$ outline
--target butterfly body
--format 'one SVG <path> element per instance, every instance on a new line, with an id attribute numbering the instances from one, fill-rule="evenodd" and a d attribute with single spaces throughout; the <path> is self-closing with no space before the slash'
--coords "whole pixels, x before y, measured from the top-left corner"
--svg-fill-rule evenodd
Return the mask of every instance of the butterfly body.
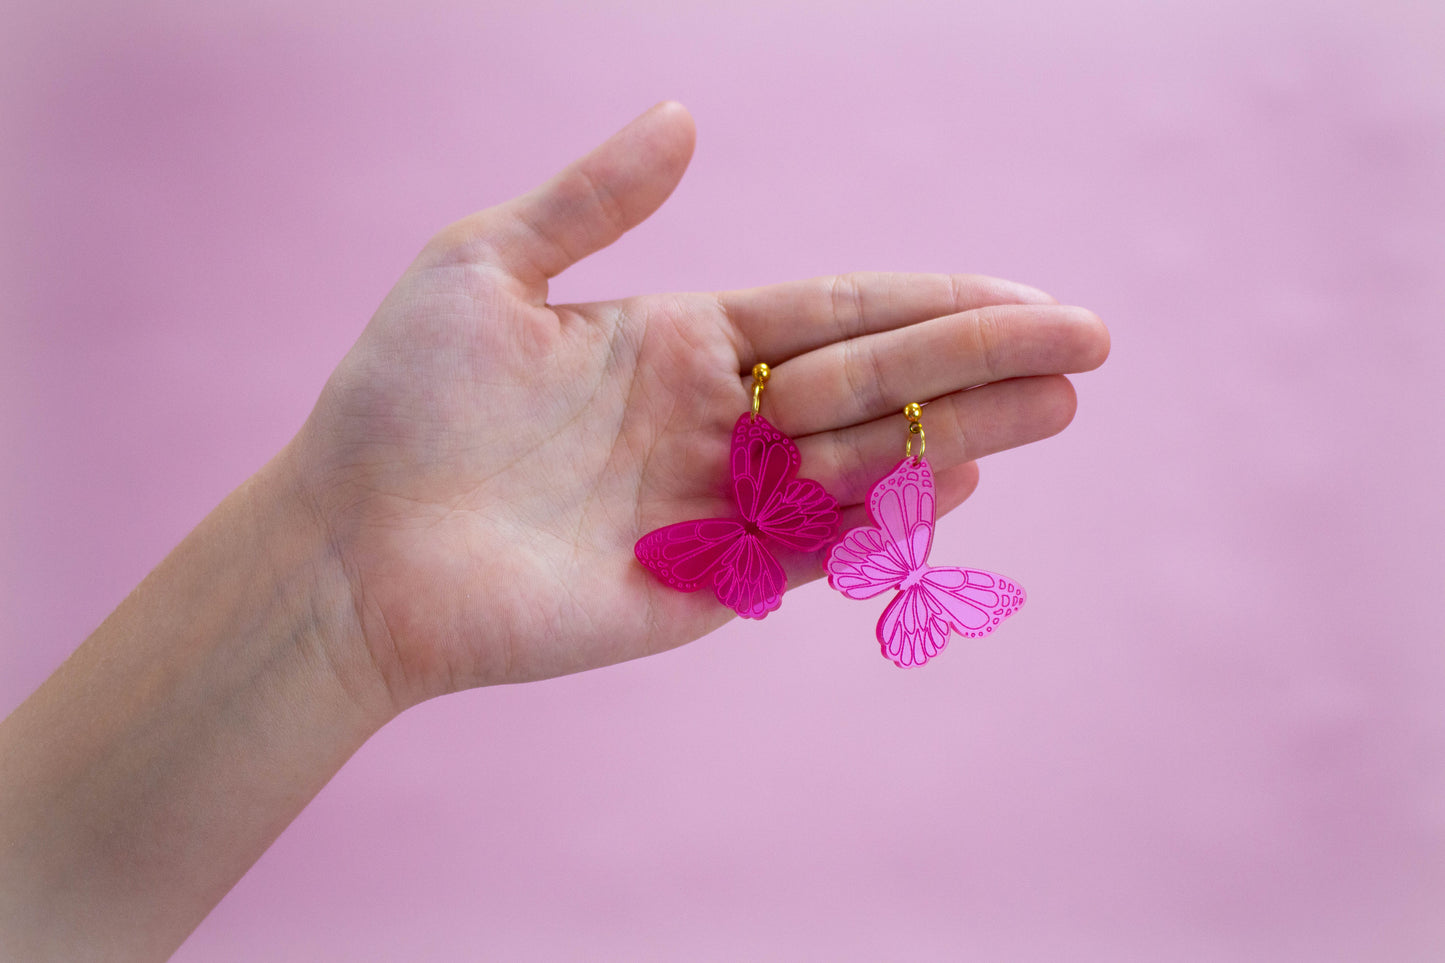
<path id="1" fill-rule="evenodd" d="M 875 525 L 853 528 L 831 549 L 826 567 L 830 586 L 853 599 L 866 599 L 891 589 L 898 592 L 878 620 L 877 635 L 883 654 L 901 666 L 922 665 L 940 652 L 953 632 L 975 638 L 987 635 L 1023 605 L 1026 596 L 1022 587 L 1007 577 L 983 570 L 946 566 L 932 566 L 927 563 L 935 522 L 935 492 L 931 469 L 925 459 L 906 458 L 871 489 L 868 508 Z"/>
<path id="2" fill-rule="evenodd" d="M 711 587 L 719 601 L 745 618 L 759 619 L 778 608 L 787 583 L 784 572 L 769 544 L 803 552 L 820 550 L 835 537 L 839 515 L 837 501 L 815 481 L 796 477 L 801 459 L 795 444 L 762 417 L 744 413 L 734 427 L 730 459 L 731 491 L 741 519 L 708 518 L 681 522 L 650 532 L 636 543 L 635 553 L 640 562 L 668 585 L 686 593 Z"/>

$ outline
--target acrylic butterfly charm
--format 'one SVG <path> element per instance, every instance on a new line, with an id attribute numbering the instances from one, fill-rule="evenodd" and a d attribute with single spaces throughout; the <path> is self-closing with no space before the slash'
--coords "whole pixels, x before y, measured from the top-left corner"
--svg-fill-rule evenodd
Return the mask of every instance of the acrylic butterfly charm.
<path id="1" fill-rule="evenodd" d="M 820 550 L 835 538 L 839 517 L 837 501 L 816 481 L 796 477 L 801 458 L 795 443 L 760 416 L 744 412 L 733 429 L 730 461 L 731 493 L 742 519 L 709 518 L 678 523 L 651 532 L 636 542 L 635 553 L 641 563 L 670 586 L 688 592 L 711 587 L 719 601 L 745 618 L 760 619 L 778 608 L 787 583 L 783 569 L 768 546 L 773 544 L 804 552 Z"/>
<path id="2" fill-rule="evenodd" d="M 926 459 L 907 457 L 869 491 L 869 512 L 876 526 L 851 528 L 830 551 L 826 566 L 830 586 L 852 599 L 867 599 L 893 588 L 899 591 L 880 617 L 876 632 L 884 655 L 902 667 L 922 665 L 944 648 L 952 632 L 974 638 L 989 634 L 1025 603 L 1025 590 L 1008 577 L 981 570 L 927 564 L 935 525 L 935 489 L 931 470 Z"/>

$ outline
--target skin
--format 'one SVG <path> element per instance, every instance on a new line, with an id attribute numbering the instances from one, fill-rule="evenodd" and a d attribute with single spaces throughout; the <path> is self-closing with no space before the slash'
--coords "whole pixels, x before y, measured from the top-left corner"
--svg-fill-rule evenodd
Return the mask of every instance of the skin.
<path id="1" fill-rule="evenodd" d="M 710 594 L 671 591 L 636 564 L 631 547 L 644 532 L 678 520 L 732 512 L 721 493 L 732 423 L 750 402 L 750 367 L 760 359 L 773 366 L 762 413 L 799 444 L 803 475 L 817 479 L 845 505 L 843 527 L 864 523 L 867 489 L 901 458 L 904 403 L 929 399 L 923 415 L 943 511 L 966 499 L 978 482 L 977 457 L 1051 436 L 1069 424 L 1077 403 L 1066 373 L 1095 369 L 1108 355 L 1108 332 L 1096 316 L 1020 284 L 970 275 L 853 274 L 722 293 L 652 295 L 590 304 L 548 305 L 547 280 L 645 220 L 675 188 L 693 152 L 694 124 L 680 104 L 661 103 L 534 192 L 458 221 L 438 234 L 401 278 L 330 379 L 304 428 L 275 458 L 210 514 L 36 693 L 0 725 L 0 958 L 156 959 L 170 954 L 360 745 L 407 706 L 459 689 L 548 678 L 659 652 L 700 637 L 732 617 Z M 824 553 L 782 557 L 791 586 L 821 576 Z"/>

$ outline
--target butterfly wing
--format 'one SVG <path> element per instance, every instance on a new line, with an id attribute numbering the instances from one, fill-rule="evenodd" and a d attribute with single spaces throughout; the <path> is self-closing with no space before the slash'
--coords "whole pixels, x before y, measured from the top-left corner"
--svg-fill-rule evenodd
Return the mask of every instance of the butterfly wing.
<path id="1" fill-rule="evenodd" d="M 700 519 L 673 524 L 648 533 L 635 544 L 635 554 L 642 564 L 670 586 L 681 591 L 692 592 L 706 585 L 711 586 L 723 563 L 746 533 L 743 525 L 737 521 L 720 519 Z"/>
<path id="2" fill-rule="evenodd" d="M 947 567 L 928 569 L 917 582 L 903 590 L 886 608 L 877 626 L 877 635 L 883 654 L 902 667 L 923 665 L 945 647 L 952 631 L 974 638 L 989 634 L 1006 618 L 1016 612 L 1024 604 L 1025 594 L 1021 586 L 1004 576 L 980 570 Z"/>
<path id="3" fill-rule="evenodd" d="M 877 625 L 877 635 L 883 655 L 901 667 L 920 666 L 939 653 L 946 644 L 951 631 L 945 610 L 935 597 L 918 583 L 901 591 L 885 609 Z"/>
<path id="4" fill-rule="evenodd" d="M 735 425 L 731 451 L 732 484 L 737 506 L 745 519 L 766 535 L 787 547 L 802 551 L 817 551 L 834 538 L 839 517 L 837 501 L 815 480 L 796 478 L 801 459 L 796 445 L 765 419 L 745 412 Z"/>
<path id="5" fill-rule="evenodd" d="M 719 601 L 747 619 L 760 619 L 780 607 L 786 584 L 785 572 L 760 538 L 750 534 L 744 534 L 721 561 L 714 581 L 715 593 Z"/>
<path id="6" fill-rule="evenodd" d="M 649 533 L 636 543 L 635 554 L 643 565 L 673 588 L 690 593 L 706 586 L 712 588 L 719 601 L 745 618 L 759 619 L 779 607 L 786 582 L 782 568 L 757 536 L 748 533 L 741 522 L 721 519 L 703 519 L 674 524 Z"/>
<path id="7" fill-rule="evenodd" d="M 642 564 L 673 588 L 691 592 L 710 584 L 719 601 L 745 618 L 759 619 L 780 606 L 787 579 L 781 566 L 761 538 L 763 534 L 793 549 L 815 552 L 835 536 L 839 505 L 817 482 L 796 477 L 801 458 L 793 442 L 761 417 L 743 414 L 734 427 L 731 452 L 731 473 L 734 499 L 745 521 L 706 519 L 678 523 L 650 532 L 636 543 L 635 554 Z"/>
<path id="8" fill-rule="evenodd" d="M 992 632 L 1007 618 L 1019 610 L 1027 599 L 1023 587 L 1008 577 L 988 571 L 957 567 L 928 568 L 917 584 L 944 613 L 953 629 L 962 635 L 974 638 L 982 637 Z"/>
<path id="9" fill-rule="evenodd" d="M 926 564 L 935 523 L 935 486 L 929 463 L 924 459 L 904 458 L 889 474 L 875 484 L 869 495 L 869 513 L 890 543 L 896 546 L 911 572 Z"/>
<path id="10" fill-rule="evenodd" d="M 850 598 L 865 599 L 897 586 L 912 572 L 924 565 L 931 545 L 935 514 L 935 491 L 931 470 L 926 460 L 905 458 L 869 492 L 869 511 L 876 525 L 852 528 L 831 551 L 826 566 L 830 585 Z"/>
<path id="11" fill-rule="evenodd" d="M 760 531 L 789 548 L 809 552 L 820 550 L 836 537 L 839 518 L 838 502 L 816 481 L 809 479 L 794 479 L 763 509 L 756 523 Z"/>
<path id="12" fill-rule="evenodd" d="M 927 562 L 934 528 L 936 505 L 934 483 L 928 461 L 905 459 L 871 489 L 868 508 L 875 525 L 851 529 L 831 551 L 826 565 L 830 585 L 852 599 L 869 598 L 893 587 L 902 589 L 881 615 L 876 632 L 883 654 L 900 666 L 920 666 L 943 650 L 952 631 L 970 637 L 984 637 L 1022 606 L 1026 595 L 1017 582 L 992 572 L 954 567 L 929 568 Z"/>
<path id="13" fill-rule="evenodd" d="M 898 547 L 887 539 L 880 529 L 870 526 L 861 526 L 850 530 L 831 550 L 825 566 L 830 586 L 851 599 L 866 599 L 898 586 L 909 572 Z"/>

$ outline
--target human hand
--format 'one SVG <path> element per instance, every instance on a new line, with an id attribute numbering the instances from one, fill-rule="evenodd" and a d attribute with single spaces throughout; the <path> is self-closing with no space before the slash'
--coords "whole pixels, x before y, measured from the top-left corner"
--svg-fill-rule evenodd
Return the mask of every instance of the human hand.
<path id="1" fill-rule="evenodd" d="M 847 275 L 729 293 L 657 295 L 596 304 L 547 305 L 547 280 L 655 211 L 679 180 L 693 149 L 692 121 L 679 105 L 659 105 L 536 192 L 454 223 L 425 246 L 335 372 L 304 427 L 277 458 L 224 499 L 18 709 L 0 723 L 0 956 L 7 958 L 160 958 L 171 953 L 360 744 L 405 706 L 460 687 L 535 679 L 654 653 L 697 637 L 731 617 L 709 592 L 673 592 L 644 569 L 632 552 L 638 536 L 670 522 L 734 512 L 724 495 L 732 424 L 749 405 L 747 370 L 763 359 L 775 370 L 762 404 L 769 421 L 798 441 L 803 475 L 820 481 L 844 506 L 843 525 L 861 524 L 869 486 L 899 461 L 903 404 L 928 398 L 928 446 L 942 510 L 964 499 L 978 480 L 973 459 L 1060 431 L 1074 414 L 1074 392 L 1061 373 L 1096 367 L 1108 352 L 1107 332 L 1094 316 L 1012 283 L 962 275 Z M 821 553 L 782 557 L 791 585 L 821 575 Z"/>
<path id="2" fill-rule="evenodd" d="M 1094 369 L 1108 353 L 1108 333 L 1096 316 L 1009 281 L 963 275 L 855 274 L 718 294 L 665 294 L 586 304 L 548 305 L 547 280 L 612 241 L 655 211 L 678 183 L 693 151 L 693 123 L 681 105 L 662 103 L 536 191 L 458 221 L 436 236 L 399 281 L 330 380 L 306 425 L 281 458 L 295 489 L 304 493 L 350 586 L 365 656 L 398 707 L 469 686 L 532 680 L 635 658 L 691 641 L 732 617 L 709 592 L 678 593 L 637 564 L 632 546 L 643 533 L 672 522 L 733 512 L 723 493 L 732 424 L 750 403 L 748 370 L 758 360 L 774 367 L 762 411 L 802 452 L 802 476 L 816 479 L 845 506 L 842 527 L 863 523 L 868 488 L 901 457 L 903 404 L 928 398 L 928 443 L 943 512 L 963 501 L 977 484 L 976 458 L 1053 435 L 1071 421 L 1076 398 L 1063 373 Z M 821 575 L 823 552 L 782 558 L 791 587 Z"/>

